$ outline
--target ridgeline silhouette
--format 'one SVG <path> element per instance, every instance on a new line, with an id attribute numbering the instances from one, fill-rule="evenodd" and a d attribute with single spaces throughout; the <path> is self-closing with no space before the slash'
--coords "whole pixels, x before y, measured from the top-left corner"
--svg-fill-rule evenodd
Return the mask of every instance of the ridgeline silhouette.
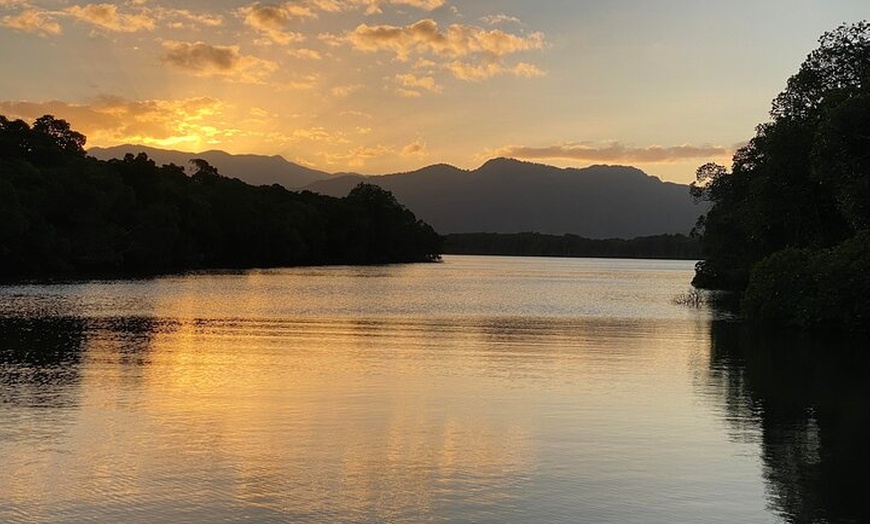
<path id="1" fill-rule="evenodd" d="M 822 36 L 819 45 L 790 79 L 785 90 L 774 99 L 770 122 L 759 125 L 755 137 L 735 154 L 730 174 L 724 167 L 709 163 L 699 168 L 691 191 L 695 197 L 713 203 L 708 213 L 696 225 L 707 258 L 698 265 L 693 283 L 696 287 L 732 290 L 743 294 L 743 312 L 748 319 L 801 327 L 870 330 L 870 25 L 865 21 L 840 27 Z"/>
<path id="2" fill-rule="evenodd" d="M 278 185 L 256 187 L 221 175 L 206 160 L 196 159 L 191 177 L 180 166 L 172 164 L 159 166 L 145 154 L 104 161 L 85 155 L 85 136 L 71 129 L 69 123 L 46 114 L 30 126 L 25 122 L 0 116 L 0 278 L 150 273 L 207 268 L 240 268 L 332 264 L 368 264 L 431 261 L 440 258 L 441 237 L 396 200 L 391 193 L 371 184 L 360 184 L 342 199 L 306 192 L 294 193 Z"/>
<path id="3" fill-rule="evenodd" d="M 106 148 L 94 147 L 88 149 L 88 155 L 104 160 L 123 158 L 128 154 L 136 155 L 143 152 L 158 165 L 171 164 L 187 166 L 191 159 L 198 158 L 205 160 L 222 174 L 231 178 L 237 178 L 254 186 L 278 184 L 290 190 L 302 190 L 305 186 L 320 180 L 331 178 L 331 174 L 306 167 L 289 161 L 278 155 L 270 156 L 250 154 L 232 154 L 218 150 L 211 150 L 194 153 L 162 149 L 139 145 L 125 144 Z"/>
<path id="4" fill-rule="evenodd" d="M 487 232 L 496 233 L 517 233 L 532 231 L 553 235 L 574 234 L 589 238 L 628 238 L 664 234 L 688 234 L 699 215 L 707 210 L 706 205 L 697 205 L 689 195 L 687 186 L 663 181 L 632 167 L 598 165 L 580 169 L 565 169 L 507 158 L 497 158 L 488 161 L 477 169 L 468 171 L 444 164 L 433 165 L 413 172 L 379 176 L 373 182 L 392 192 L 442 234 Z M 373 179 L 359 175 L 344 175 L 314 182 L 305 188 L 319 193 L 341 196 L 359 182 Z"/>
<path id="5" fill-rule="evenodd" d="M 205 159 L 223 174 L 256 185 L 277 183 L 291 190 L 306 190 L 342 198 L 360 182 L 373 183 L 391 192 L 420 218 L 443 234 L 488 232 L 495 233 L 518 233 L 529 231 L 558 235 L 574 234 L 593 239 L 628 238 L 665 234 L 688 234 L 700 215 L 708 208 L 693 201 L 686 185 L 665 182 L 634 167 L 598 165 L 577 169 L 566 169 L 535 163 L 503 158 L 489 160 L 477 169 L 465 170 L 446 164 L 435 164 L 411 172 L 372 176 L 349 173 L 329 174 L 292 163 L 279 156 L 234 155 L 219 151 L 206 151 L 194 154 L 135 145 L 122 145 L 109 148 L 90 148 L 88 154 L 106 160 L 144 152 L 159 164 L 186 165 L 192 157 Z"/>

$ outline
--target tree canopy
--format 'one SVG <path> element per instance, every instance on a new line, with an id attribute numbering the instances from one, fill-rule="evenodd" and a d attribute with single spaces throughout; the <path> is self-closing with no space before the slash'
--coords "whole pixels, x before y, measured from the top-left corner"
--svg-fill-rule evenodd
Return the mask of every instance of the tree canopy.
<path id="1" fill-rule="evenodd" d="M 745 291 L 753 281 L 771 283 L 770 273 L 776 271 L 788 272 L 786 261 L 793 262 L 795 258 L 778 255 L 773 262 L 758 263 L 786 249 L 833 253 L 843 242 L 863 235 L 870 225 L 870 24 L 863 21 L 841 26 L 821 36 L 818 49 L 813 50 L 772 103 L 771 120 L 758 126 L 754 137 L 734 155 L 730 172 L 723 166 L 707 164 L 699 168 L 691 191 L 694 196 L 712 203 L 708 213 L 699 220 L 695 232 L 700 235 L 706 259 L 698 264 L 693 284 L 699 287 Z M 786 300 L 786 291 L 767 287 L 768 300 Z M 831 270 L 818 261 L 826 257 L 813 257 L 816 269 L 822 273 Z M 788 288 L 788 278 L 775 280 Z M 854 275 L 856 282 L 867 283 Z"/>
<path id="2" fill-rule="evenodd" d="M 0 116 L 0 278 L 39 276 L 173 271 L 197 268 L 237 268 L 321 264 L 365 264 L 438 260 L 441 238 L 426 224 L 419 220 L 389 193 L 371 184 L 361 184 L 345 198 L 334 198 L 308 192 L 294 193 L 277 185 L 256 187 L 223 176 L 204 160 L 194 158 L 190 177 L 180 165 L 157 165 L 143 153 L 103 162 L 85 155 L 85 137 L 63 121 L 46 114 L 32 124 Z"/>

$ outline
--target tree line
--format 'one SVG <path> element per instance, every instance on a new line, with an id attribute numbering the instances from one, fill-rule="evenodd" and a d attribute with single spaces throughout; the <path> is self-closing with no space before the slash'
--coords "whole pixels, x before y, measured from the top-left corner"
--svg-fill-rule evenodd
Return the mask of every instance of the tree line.
<path id="1" fill-rule="evenodd" d="M 591 239 L 572 234 L 552 235 L 530 232 L 511 234 L 487 233 L 445 234 L 444 253 L 451 254 L 525 256 L 624 258 L 671 259 L 697 260 L 701 258 L 701 248 L 698 239 L 678 234 L 667 234 L 627 239 Z"/>
<path id="2" fill-rule="evenodd" d="M 391 193 L 371 184 L 360 184 L 342 199 L 306 192 L 291 192 L 278 185 L 256 187 L 222 175 L 204 160 L 192 160 L 192 174 L 175 164 L 158 166 L 143 153 L 105 161 L 86 156 L 84 135 L 71 129 L 68 122 L 45 114 L 32 124 L 0 116 L 0 275 L 6 279 L 26 277 L 153 273 L 205 268 L 240 268 L 335 264 L 369 264 L 430 261 L 440 259 L 441 236 L 398 202 Z"/>
<path id="3" fill-rule="evenodd" d="M 870 24 L 864 21 L 843 25 L 821 36 L 819 47 L 811 52 L 772 104 L 771 121 L 758 125 L 755 136 L 734 155 L 731 169 L 711 163 L 700 167 L 691 190 L 695 197 L 713 203 L 707 214 L 700 219 L 695 230 L 701 239 L 705 259 L 698 264 L 693 284 L 698 287 L 731 290 L 741 294 L 743 312 L 748 319 L 802 327 L 870 330 Z"/>

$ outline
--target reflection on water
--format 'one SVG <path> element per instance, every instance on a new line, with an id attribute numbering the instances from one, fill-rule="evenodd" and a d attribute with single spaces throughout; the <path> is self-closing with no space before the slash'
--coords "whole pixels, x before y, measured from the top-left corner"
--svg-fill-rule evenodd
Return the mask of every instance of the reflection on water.
<path id="1" fill-rule="evenodd" d="M 865 420 L 862 361 L 854 360 L 846 375 L 791 343 L 787 358 L 769 344 L 714 321 L 712 312 L 676 306 L 671 300 L 691 279 L 692 263 L 660 261 L 608 261 L 447 257 L 445 264 L 367 268 L 311 268 L 181 276 L 148 280 L 0 286 L 0 522 L 466 522 L 792 522 L 865 520 L 863 484 L 845 480 L 867 464 L 859 444 L 867 435 L 847 429 Z"/>
<path id="2" fill-rule="evenodd" d="M 80 319 L 70 318 L 0 318 L 0 338 L 3 342 L 0 351 L 0 383 L 9 386 L 0 390 L 0 400 L 25 405 L 64 405 L 65 400 L 49 393 L 56 385 L 62 389 L 78 380 L 77 374 L 83 341 L 84 322 Z M 20 397 L 6 397 L 14 392 L 21 393 Z"/>
<path id="3" fill-rule="evenodd" d="M 870 483 L 866 480 L 870 467 L 870 379 L 870 357 L 867 353 L 866 339 L 853 339 L 793 333 L 763 332 L 734 324 L 713 323 L 710 373 L 725 386 L 726 402 L 732 421 L 756 426 L 760 434 L 761 454 L 772 507 L 788 522 L 836 522 L 851 523 L 870 522 Z"/>

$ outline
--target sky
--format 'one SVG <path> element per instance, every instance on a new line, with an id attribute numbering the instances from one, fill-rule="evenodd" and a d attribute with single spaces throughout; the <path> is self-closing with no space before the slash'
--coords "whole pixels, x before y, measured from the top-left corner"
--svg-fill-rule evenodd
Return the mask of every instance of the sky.
<path id="1" fill-rule="evenodd" d="M 491 157 L 505 156 L 565 167 L 611 164 L 632 165 L 668 181 L 689 183 L 699 165 L 712 160 L 729 166 L 733 151 L 752 137 L 756 125 L 767 120 L 771 102 L 825 31 L 870 17 L 868 0 L 534 0 L 298 0 L 276 3 L 217 0 L 134 0 L 100 3 L 66 0 L 0 0 L 0 115 L 32 121 L 45 113 L 64 119 L 88 137 L 88 147 L 131 143 L 195 152 L 218 148 L 229 152 L 274 155 L 323 171 L 380 174 L 408 171 L 441 162 L 472 170 Z"/>

